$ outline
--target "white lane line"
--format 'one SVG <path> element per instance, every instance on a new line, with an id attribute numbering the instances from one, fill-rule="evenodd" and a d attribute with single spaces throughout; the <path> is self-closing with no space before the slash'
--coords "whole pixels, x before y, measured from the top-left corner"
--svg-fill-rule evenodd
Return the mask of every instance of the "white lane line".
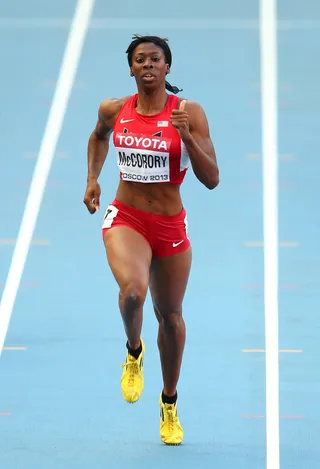
<path id="1" fill-rule="evenodd" d="M 278 322 L 278 124 L 277 55 L 277 0 L 260 0 L 260 38 L 261 60 L 261 97 L 262 119 L 262 152 L 263 206 L 264 256 L 264 299 L 265 321 L 265 350 L 266 384 L 266 469 L 280 469 L 279 407 L 279 367 Z"/>
<path id="2" fill-rule="evenodd" d="M 34 172 L 20 228 L 9 271 L 0 304 L 0 356 L 2 352 L 14 305 L 35 227 L 57 144 L 62 127 L 68 103 L 72 90 L 91 18 L 95 0 L 78 0 L 62 62 L 56 89 L 54 95 Z"/>

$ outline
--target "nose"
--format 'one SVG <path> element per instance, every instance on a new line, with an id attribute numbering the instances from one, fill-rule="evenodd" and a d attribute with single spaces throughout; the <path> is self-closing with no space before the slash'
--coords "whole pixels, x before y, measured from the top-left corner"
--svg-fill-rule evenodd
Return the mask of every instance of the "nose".
<path id="1" fill-rule="evenodd" d="M 153 64 L 151 59 L 150 58 L 146 58 L 145 62 L 144 63 L 144 68 L 148 69 L 153 68 Z"/>

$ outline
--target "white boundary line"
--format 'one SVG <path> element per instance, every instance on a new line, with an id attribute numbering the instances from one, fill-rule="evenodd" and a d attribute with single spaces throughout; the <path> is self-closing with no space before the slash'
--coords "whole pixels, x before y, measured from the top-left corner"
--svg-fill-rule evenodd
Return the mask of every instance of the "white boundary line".
<path id="1" fill-rule="evenodd" d="M 279 371 L 278 318 L 278 126 L 277 61 L 277 0 L 260 0 L 260 36 L 261 58 L 261 93 L 262 115 L 262 159 L 263 181 L 263 219 L 264 241 L 264 277 L 265 335 L 266 389 L 266 469 L 280 469 L 279 409 Z"/>
<path id="2" fill-rule="evenodd" d="M 4 288 L 0 306 L 0 357 L 2 352 L 14 305 L 33 235 L 39 212 L 59 136 L 61 131 L 69 99 L 73 86 L 87 32 L 90 22 L 95 0 L 78 0 L 67 43 L 54 96 L 48 118 L 33 176 L 22 220 L 7 279 Z"/>

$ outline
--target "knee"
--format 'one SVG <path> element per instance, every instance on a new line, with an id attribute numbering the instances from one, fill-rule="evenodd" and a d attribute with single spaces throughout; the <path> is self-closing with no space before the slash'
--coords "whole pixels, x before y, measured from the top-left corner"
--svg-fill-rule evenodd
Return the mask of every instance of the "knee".
<path id="1" fill-rule="evenodd" d="M 168 331 L 172 331 L 178 329 L 183 321 L 182 314 L 182 310 L 180 309 L 171 309 L 166 311 L 162 311 L 157 309 L 155 309 L 156 314 L 160 327 Z"/>
<path id="2" fill-rule="evenodd" d="M 144 303 L 146 294 L 146 288 L 138 282 L 136 283 L 131 283 L 127 285 L 122 289 L 120 291 L 120 295 L 122 298 L 124 309 L 129 312 L 134 311 L 142 307 Z"/>

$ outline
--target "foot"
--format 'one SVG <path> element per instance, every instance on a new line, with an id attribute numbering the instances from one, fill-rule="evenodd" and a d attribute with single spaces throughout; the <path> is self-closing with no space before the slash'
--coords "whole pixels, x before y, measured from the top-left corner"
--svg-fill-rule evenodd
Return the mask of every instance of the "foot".
<path id="1" fill-rule="evenodd" d="M 162 395 L 160 395 L 159 403 L 160 405 L 160 437 L 163 442 L 167 445 L 180 445 L 182 442 L 184 436 L 184 432 L 180 423 L 177 412 L 177 404 L 171 404 L 163 403 L 162 399 Z"/>
<path id="2" fill-rule="evenodd" d="M 127 402 L 132 403 L 136 402 L 140 397 L 142 393 L 144 386 L 143 361 L 144 363 L 145 344 L 141 338 L 142 351 L 137 359 L 131 355 L 127 352 L 126 358 L 126 362 L 122 365 L 123 369 L 121 380 L 121 387 L 122 393 L 124 398 Z"/>

